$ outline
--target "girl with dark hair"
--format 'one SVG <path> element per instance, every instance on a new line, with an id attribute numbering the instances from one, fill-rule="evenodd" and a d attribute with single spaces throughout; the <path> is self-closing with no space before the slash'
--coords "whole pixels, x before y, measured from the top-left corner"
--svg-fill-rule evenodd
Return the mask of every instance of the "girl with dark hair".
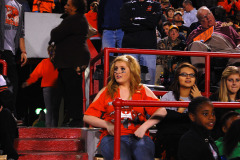
<path id="1" fill-rule="evenodd" d="M 223 151 L 224 151 L 224 155 L 226 155 L 227 159 L 231 160 L 235 160 L 240 158 L 240 119 L 236 119 L 231 125 L 229 129 L 224 137 L 224 141 L 223 146 L 224 146 Z"/>
<path id="2" fill-rule="evenodd" d="M 156 147 L 157 153 L 161 153 L 166 150 L 166 159 L 177 159 L 178 143 L 180 138 L 189 128 L 189 119 L 187 115 L 187 109 L 180 107 L 181 108 L 173 107 L 166 107 L 168 114 L 162 122 L 157 125 L 158 130 L 156 138 Z M 201 93 L 196 85 L 196 78 L 197 72 L 196 68 L 192 65 L 188 63 L 181 63 L 176 69 L 173 82 L 170 87 L 170 91 L 164 95 L 161 99 L 161 101 L 189 101 L 195 97 L 201 96 Z M 160 154 L 155 156 L 160 157 Z"/>
<path id="3" fill-rule="evenodd" d="M 188 107 L 189 117 L 192 122 L 192 125 L 190 130 L 182 136 L 179 142 L 179 146 L 178 155 L 179 160 L 220 160 L 220 159 L 216 145 L 210 135 L 210 131 L 213 129 L 216 119 L 214 111 L 214 107 L 209 99 L 205 97 L 199 97 L 192 99 Z"/>
<path id="4" fill-rule="evenodd" d="M 238 157 L 240 158 L 240 136 L 239 138 L 240 132 L 240 126 L 239 122 L 237 123 L 234 124 L 235 126 L 232 124 L 237 120 L 239 121 L 240 117 L 240 113 L 234 111 L 230 111 L 223 115 L 223 116 L 221 119 L 221 130 L 223 133 L 223 137 L 221 137 L 216 141 L 215 141 L 217 146 L 219 150 L 219 154 L 222 158 L 223 159 L 230 159 Z M 238 124 L 238 126 L 237 128 L 236 124 Z"/>

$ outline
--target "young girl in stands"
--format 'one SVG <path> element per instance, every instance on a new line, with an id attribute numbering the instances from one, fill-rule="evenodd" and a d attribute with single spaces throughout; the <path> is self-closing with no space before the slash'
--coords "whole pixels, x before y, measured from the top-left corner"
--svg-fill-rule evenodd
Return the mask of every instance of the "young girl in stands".
<path id="1" fill-rule="evenodd" d="M 215 124 L 216 116 L 215 118 L 214 107 L 209 99 L 203 96 L 192 99 L 188 107 L 189 117 L 192 122 L 192 125 L 191 129 L 182 136 L 179 142 L 179 146 L 178 155 L 179 160 L 220 160 L 217 147 L 214 141 L 210 136 L 210 132 L 213 128 Z"/>
<path id="2" fill-rule="evenodd" d="M 240 102 L 240 73 L 238 67 L 234 66 L 228 66 L 223 72 L 221 77 L 219 90 L 217 92 L 210 96 L 211 101 L 230 102 Z M 227 112 L 233 110 L 240 111 L 239 109 L 227 108 L 217 108 L 215 109 L 216 113 L 216 118 L 215 133 L 214 138 L 217 139 L 219 138 L 220 134 L 218 128 L 220 127 L 220 123 L 219 123 L 222 116 Z"/>
<path id="3" fill-rule="evenodd" d="M 93 126 L 103 128 L 102 133 L 100 139 L 100 145 L 101 153 L 105 160 L 112 160 L 114 152 L 114 123 L 115 111 L 113 106 L 111 103 L 114 99 L 118 97 L 124 100 L 158 100 L 152 91 L 147 87 L 141 84 L 140 72 L 140 68 L 139 64 L 135 58 L 129 55 L 122 55 L 124 56 L 119 56 L 114 60 L 110 70 L 110 80 L 107 86 L 102 89 L 97 95 L 93 102 L 86 111 L 84 115 L 84 121 L 89 124 Z M 121 112 L 121 143 L 120 156 L 122 160 L 131 160 L 132 158 L 138 160 L 142 159 L 147 160 L 154 160 L 154 144 L 148 135 L 149 135 L 148 129 L 159 122 L 166 114 L 165 108 L 153 107 L 139 107 L 123 106 Z M 146 118 L 147 114 L 152 116 L 147 120 Z M 154 118 L 155 116 L 160 117 L 160 119 Z"/>
<path id="4" fill-rule="evenodd" d="M 235 158 L 240 158 L 240 125 L 240 121 L 235 124 L 232 123 L 239 119 L 240 119 L 240 113 L 234 111 L 230 111 L 223 115 L 223 116 L 221 120 L 221 130 L 223 133 L 223 137 L 221 137 L 216 141 L 215 141 L 217 146 L 219 150 L 219 155 L 221 156 L 222 160 L 225 160 Z M 238 124 L 238 126 L 235 125 Z"/>
<path id="5" fill-rule="evenodd" d="M 162 122 L 157 125 L 158 131 L 156 135 L 156 141 L 155 139 L 156 147 L 156 153 L 157 153 L 156 157 L 161 157 L 161 153 L 166 151 L 166 155 L 165 159 L 177 159 L 178 145 L 179 139 L 184 133 L 188 131 L 190 124 L 189 119 L 187 115 L 187 108 L 166 107 L 168 114 Z M 197 71 L 195 67 L 188 63 L 181 63 L 176 69 L 173 82 L 170 87 L 170 91 L 161 97 L 161 101 L 191 101 L 192 98 L 196 97 L 201 96 L 201 92 L 198 89 L 196 82 Z"/>
<path id="6" fill-rule="evenodd" d="M 61 98 L 58 91 L 57 86 L 58 70 L 54 67 L 53 62 L 54 57 L 55 53 L 54 50 L 55 50 L 53 46 L 49 46 L 48 49 L 49 58 L 45 59 L 42 60 L 37 66 L 31 74 L 29 78 L 22 84 L 22 88 L 24 88 L 34 83 L 40 78 L 42 78 L 41 85 L 43 89 L 43 94 L 45 106 L 47 110 L 46 117 L 46 126 L 49 127 L 56 127 L 58 126 L 58 122 L 59 108 Z"/>

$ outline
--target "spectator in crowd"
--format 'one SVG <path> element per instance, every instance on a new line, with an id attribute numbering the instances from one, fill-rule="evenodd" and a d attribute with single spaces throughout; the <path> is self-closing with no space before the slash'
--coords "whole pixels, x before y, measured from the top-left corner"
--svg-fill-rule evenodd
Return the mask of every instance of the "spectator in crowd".
<path id="1" fill-rule="evenodd" d="M 87 13 L 85 13 L 86 18 L 89 24 L 90 25 L 98 31 L 97 20 L 98 15 L 97 11 L 98 13 L 98 7 L 99 3 L 95 1 L 91 3 L 90 6 L 90 11 Z M 98 54 L 101 50 L 101 34 L 100 36 L 99 32 L 97 33 L 98 34 L 91 37 L 90 38 L 91 41 L 95 47 L 98 52 Z"/>
<path id="2" fill-rule="evenodd" d="M 34 0 L 33 3 L 32 11 L 34 12 L 47 13 L 52 13 L 52 11 L 55 7 L 55 5 L 54 0 Z"/>
<path id="3" fill-rule="evenodd" d="M 163 38 L 168 36 L 169 29 L 172 24 L 171 22 L 167 21 L 163 23 L 163 27 L 164 35 L 161 37 Z"/>
<path id="4" fill-rule="evenodd" d="M 240 125 L 238 121 L 237 125 L 238 123 L 238 127 L 232 127 L 232 123 L 237 120 L 240 119 L 240 113 L 233 111 L 229 111 L 224 114 L 221 119 L 221 130 L 223 133 L 222 137 L 215 141 L 219 151 L 219 155 L 220 155 L 222 159 L 230 159 L 240 157 L 240 153 L 239 148 L 240 150 L 239 142 L 238 138 L 237 138 L 240 133 L 239 132 L 239 127 Z M 224 150 L 228 152 L 229 153 L 230 151 L 234 152 L 229 154 L 232 154 L 229 156 L 228 154 L 226 157 L 226 152 L 225 154 Z M 230 128 L 232 128 L 232 131 L 230 131 Z M 234 138 L 232 140 L 230 137 Z M 235 147 L 236 144 L 236 149 L 234 149 Z M 230 143 L 230 138 L 231 140 L 231 142 Z M 226 144 L 226 146 L 223 145 Z"/>
<path id="5" fill-rule="evenodd" d="M 22 88 L 24 88 L 36 82 L 37 82 L 38 79 L 42 78 L 41 82 L 41 86 L 43 90 L 43 94 L 45 106 L 47 110 L 46 117 L 46 125 L 44 126 L 51 127 L 57 127 L 58 125 L 58 121 L 59 109 L 61 98 L 59 91 L 57 87 L 58 71 L 54 66 L 53 63 L 54 63 L 55 49 L 51 44 L 48 48 L 48 52 L 49 58 L 45 59 L 41 61 L 30 75 L 30 77 L 22 84 Z"/>
<path id="6" fill-rule="evenodd" d="M 68 1 L 65 7 L 65 12 L 63 21 L 55 28 L 51 32 L 51 38 L 49 44 L 53 42 L 55 43 L 56 47 L 54 62 L 54 64 L 58 69 L 59 73 L 58 78 L 58 84 L 63 94 L 64 101 L 64 105 L 70 118 L 69 125 L 71 127 L 83 127 L 83 120 L 82 122 L 83 115 L 83 104 L 82 81 L 82 74 L 81 74 L 89 63 L 90 55 L 86 42 L 88 30 L 88 23 L 84 15 L 86 7 L 86 0 L 68 0 Z"/>
<path id="7" fill-rule="evenodd" d="M 24 31 L 23 16 L 24 11 L 22 7 L 17 1 L 13 0 L 5 0 L 0 2 L 0 53 L 1 59 L 6 60 L 7 64 L 8 77 L 13 87 L 13 97 L 14 107 L 16 104 L 16 99 L 18 87 L 18 76 L 16 65 L 15 56 L 17 52 L 18 47 L 20 47 L 21 56 L 21 67 L 25 65 L 27 61 L 27 55 L 25 47 L 24 35 Z M 14 109 L 14 112 L 16 112 L 16 109 Z"/>
<path id="8" fill-rule="evenodd" d="M 182 7 L 178 8 L 174 11 L 179 11 L 183 14 L 181 15 L 184 15 L 184 8 L 180 8 Z"/>
<path id="9" fill-rule="evenodd" d="M 183 5 L 184 11 L 184 15 L 181 17 L 183 17 L 184 23 L 183 25 L 189 27 L 190 27 L 192 23 L 197 22 L 198 20 L 196 16 L 197 15 L 197 11 L 196 8 L 193 7 L 192 4 L 191 0 L 184 0 Z"/>
<path id="10" fill-rule="evenodd" d="M 166 11 L 171 5 L 169 0 L 162 0 L 159 2 L 161 5 L 161 7 L 163 14 L 166 14 Z"/>
<path id="11" fill-rule="evenodd" d="M 233 102 L 240 101 L 240 73 L 238 67 L 234 66 L 228 66 L 222 73 L 219 90 L 215 93 L 210 96 L 210 99 L 213 101 L 228 102 Z M 217 138 L 220 136 L 218 128 L 219 128 L 220 124 L 220 119 L 225 113 L 229 111 L 234 110 L 233 108 L 217 108 L 215 109 L 216 113 L 216 120 L 217 118 L 215 130 L 216 132 L 214 136 Z"/>
<path id="12" fill-rule="evenodd" d="M 222 158 L 223 159 L 236 160 L 240 158 L 240 117 L 238 114 L 238 116 L 231 119 L 228 121 L 231 121 L 229 127 L 226 131 L 224 137 L 222 137 L 216 141 L 216 144 L 219 150 L 219 154 Z"/>
<path id="13" fill-rule="evenodd" d="M 179 34 L 184 36 L 184 39 L 188 39 L 187 38 L 190 33 L 190 31 L 189 27 L 187 27 L 183 25 L 184 23 L 182 16 L 182 13 L 179 11 L 177 11 L 174 13 L 173 22 L 177 27 L 178 25 L 179 30 Z"/>
<path id="14" fill-rule="evenodd" d="M 157 49 L 156 26 L 157 26 L 161 16 L 161 7 L 159 3 L 146 0 L 138 0 L 136 1 L 132 1 L 124 4 L 121 10 L 121 23 L 124 34 L 122 46 L 124 48 L 128 48 L 149 49 Z M 155 79 L 156 65 L 156 55 L 145 55 L 137 54 L 132 56 L 136 57 L 139 61 L 140 65 L 148 67 L 148 72 L 151 76 L 142 78 L 142 83 L 154 84 Z"/>
<path id="15" fill-rule="evenodd" d="M 169 7 L 166 11 L 165 16 L 166 14 L 167 20 L 168 21 L 172 23 L 173 22 L 173 18 L 174 14 L 175 11 L 173 7 Z"/>
<path id="16" fill-rule="evenodd" d="M 229 26 L 225 23 L 220 22 L 216 22 L 214 17 L 212 13 L 207 7 L 203 6 L 198 10 L 197 15 L 198 19 L 201 24 L 198 28 L 193 31 L 192 31 L 187 40 L 187 45 L 189 50 L 192 51 L 203 51 L 208 52 L 206 51 L 218 52 L 239 53 L 240 51 L 238 47 L 240 46 L 240 37 L 238 33 L 236 32 L 232 26 Z M 226 59 L 219 58 L 215 58 L 217 59 L 214 59 L 214 63 L 212 66 L 214 74 L 222 73 L 222 71 L 226 66 L 227 65 L 236 65 L 239 61 L 239 59 L 234 58 L 230 58 L 228 62 Z M 205 70 L 204 68 L 205 66 L 205 58 L 203 57 L 191 57 L 191 63 L 196 66 L 198 66 L 198 69 L 202 71 L 204 74 Z M 220 79 L 213 79 L 212 77 L 212 82 L 213 84 L 217 83 Z M 219 68 L 216 71 L 215 68 Z"/>
<path id="17" fill-rule="evenodd" d="M 11 88 L 11 86 L 8 80 L 5 76 L 1 75 L 0 76 L 0 141 L 1 149 L 3 150 L 3 154 L 6 155 L 9 160 L 17 160 L 18 158 L 18 154 L 14 148 L 14 139 L 17 138 L 18 134 L 17 125 L 16 121 L 11 112 L 13 112 L 14 108 L 13 99 L 13 94 L 10 88 Z"/>
<path id="18" fill-rule="evenodd" d="M 187 115 L 187 108 L 167 107 L 167 115 L 163 121 L 158 124 L 157 127 L 158 131 L 157 131 L 155 143 L 156 143 L 156 153 L 160 154 L 166 150 L 166 155 L 165 159 L 170 160 L 177 159 L 178 145 L 179 140 L 182 135 L 189 129 L 189 124 L 190 122 Z M 197 72 L 196 68 L 192 65 L 188 63 L 181 63 L 176 69 L 174 73 L 174 78 L 169 92 L 164 95 L 161 99 L 161 101 L 189 101 L 193 98 L 201 96 L 201 93 L 196 85 L 196 80 Z M 156 155 L 158 157 L 160 156 Z"/>
<path id="19" fill-rule="evenodd" d="M 217 21 L 226 22 L 226 15 L 227 17 L 226 12 L 222 6 L 218 6 L 216 7 L 211 9 L 212 12 L 216 20 Z"/>
<path id="20" fill-rule="evenodd" d="M 103 128 L 102 133 L 100 137 L 100 145 L 101 153 L 105 160 L 112 160 L 114 152 L 114 121 L 115 113 L 113 105 L 111 103 L 114 99 L 118 97 L 124 100 L 157 100 L 157 98 L 154 94 L 149 88 L 144 85 L 140 84 L 141 80 L 140 75 L 140 68 L 139 64 L 135 58 L 129 55 L 124 55 L 116 57 L 113 62 L 110 71 L 110 80 L 107 86 L 102 89 L 97 95 L 94 100 L 85 113 L 84 117 L 84 121 L 89 124 L 93 126 Z M 129 159 L 143 159 L 150 160 L 154 159 L 154 144 L 148 135 L 149 135 L 148 130 L 153 125 L 158 123 L 166 114 L 165 108 L 160 107 L 134 107 L 124 106 L 121 111 L 121 144 L 120 155 L 122 160 Z M 147 121 L 146 114 L 152 115 Z"/>
<path id="21" fill-rule="evenodd" d="M 220 155 L 219 157 L 218 149 L 214 141 L 210 135 L 210 132 L 213 128 L 216 120 L 214 111 L 214 107 L 213 105 L 208 98 L 204 97 L 198 97 L 193 99 L 192 99 L 188 106 L 189 118 L 190 118 L 192 122 L 192 126 L 190 130 L 182 136 L 179 143 L 179 147 L 178 156 L 179 160 L 220 160 Z"/>
<path id="22" fill-rule="evenodd" d="M 102 33 L 102 48 L 108 47 L 117 48 L 121 48 L 122 46 L 122 41 L 124 33 L 122 30 L 120 22 L 120 10 L 124 3 L 130 0 L 102 0 L 99 2 L 98 13 L 98 30 L 101 35 Z M 112 52 L 110 55 L 113 56 Z"/>

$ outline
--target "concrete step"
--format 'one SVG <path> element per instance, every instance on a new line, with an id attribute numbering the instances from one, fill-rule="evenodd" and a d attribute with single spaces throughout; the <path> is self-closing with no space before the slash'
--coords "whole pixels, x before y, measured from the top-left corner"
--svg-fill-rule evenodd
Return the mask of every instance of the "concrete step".
<path id="1" fill-rule="evenodd" d="M 87 153 L 75 152 L 19 152 L 20 155 L 19 160 L 88 160 L 88 155 Z"/>

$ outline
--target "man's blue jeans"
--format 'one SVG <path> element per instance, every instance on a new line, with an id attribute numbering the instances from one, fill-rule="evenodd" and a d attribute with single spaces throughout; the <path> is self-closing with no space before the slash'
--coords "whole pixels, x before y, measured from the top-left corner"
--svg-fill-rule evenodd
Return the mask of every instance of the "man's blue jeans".
<path id="1" fill-rule="evenodd" d="M 142 137 L 144 138 L 138 138 L 134 135 L 123 135 L 125 136 L 121 136 L 121 145 L 120 156 L 121 160 L 133 160 L 131 159 L 138 160 L 154 160 L 154 157 L 155 149 L 153 141 L 147 136 Z M 109 135 L 102 138 L 100 145 L 101 153 L 103 156 L 105 160 L 113 160 L 114 150 L 114 137 Z"/>
<path id="2" fill-rule="evenodd" d="M 115 30 L 103 30 L 102 41 L 102 49 L 104 49 L 106 47 L 117 48 L 121 48 L 122 46 L 122 41 L 124 34 L 124 33 L 121 29 L 117 29 Z M 110 56 L 113 56 L 113 53 L 110 53 Z"/>

